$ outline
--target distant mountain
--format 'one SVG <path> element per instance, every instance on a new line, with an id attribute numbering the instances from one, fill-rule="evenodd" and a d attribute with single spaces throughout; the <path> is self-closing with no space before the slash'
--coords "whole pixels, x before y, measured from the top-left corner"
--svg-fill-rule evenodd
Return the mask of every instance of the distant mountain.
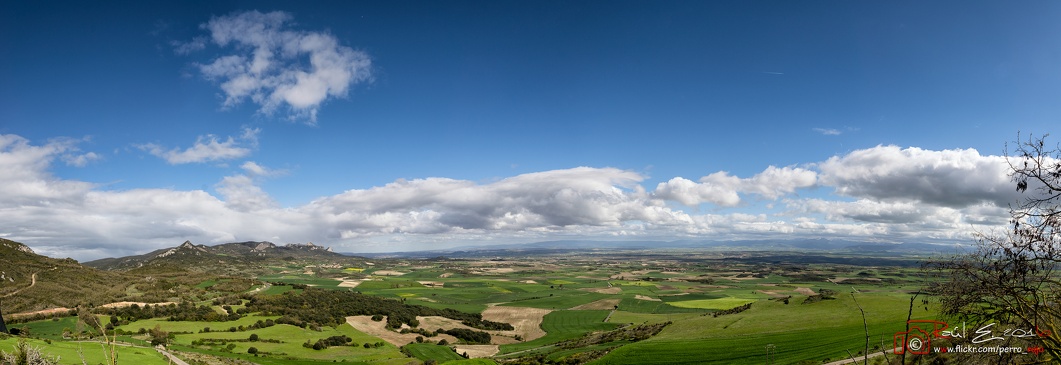
<path id="1" fill-rule="evenodd" d="M 349 253 L 347 254 L 369 257 L 416 257 L 425 258 L 442 256 L 451 257 L 483 257 L 518 254 L 522 255 L 560 253 L 578 251 L 658 250 L 689 249 L 714 250 L 733 250 L 815 252 L 903 253 L 908 254 L 954 253 L 967 248 L 962 246 L 919 243 L 888 243 L 827 239 L 816 239 L 770 240 L 736 240 L 720 241 L 698 240 L 654 241 L 616 241 L 570 240 L 547 241 L 523 244 L 507 244 L 457 247 L 453 249 L 382 253 Z"/>
<path id="2" fill-rule="evenodd" d="M 107 258 L 88 262 L 84 265 L 106 270 L 163 269 L 179 269 L 205 272 L 219 270 L 243 269 L 248 265 L 262 265 L 281 261 L 306 260 L 324 261 L 333 260 L 346 260 L 347 256 L 332 252 L 331 248 L 316 245 L 312 243 L 279 245 L 267 241 L 257 242 L 251 241 L 221 244 L 213 246 L 199 245 L 186 241 L 179 246 L 153 251 L 145 254 L 118 258 Z"/>

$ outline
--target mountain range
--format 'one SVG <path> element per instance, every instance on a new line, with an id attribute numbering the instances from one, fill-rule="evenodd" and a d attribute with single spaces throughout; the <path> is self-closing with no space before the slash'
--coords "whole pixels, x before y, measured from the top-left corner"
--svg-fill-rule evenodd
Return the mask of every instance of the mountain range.
<path id="1" fill-rule="evenodd" d="M 258 242 L 252 241 L 220 244 L 215 246 L 199 245 L 186 241 L 179 246 L 153 251 L 145 254 L 115 258 L 107 258 L 86 262 L 85 265 L 105 270 L 128 270 L 146 267 L 182 267 L 188 269 L 214 270 L 234 266 L 239 267 L 272 263 L 278 261 L 289 262 L 307 260 L 330 260 L 347 258 L 344 255 L 332 252 L 331 248 L 316 245 L 312 243 L 279 245 L 265 241 Z"/>
<path id="2" fill-rule="evenodd" d="M 378 258 L 394 257 L 409 258 L 426 258 L 442 256 L 451 257 L 483 257 L 519 254 L 527 255 L 584 251 L 653 250 L 769 251 L 816 252 L 918 254 L 951 254 L 967 250 L 970 246 L 921 243 L 886 243 L 828 239 L 816 239 L 770 240 L 738 240 L 716 241 L 709 240 L 633 241 L 563 240 L 538 242 L 523 244 L 502 244 L 458 247 L 449 249 L 382 253 L 344 253 L 350 255 Z"/>

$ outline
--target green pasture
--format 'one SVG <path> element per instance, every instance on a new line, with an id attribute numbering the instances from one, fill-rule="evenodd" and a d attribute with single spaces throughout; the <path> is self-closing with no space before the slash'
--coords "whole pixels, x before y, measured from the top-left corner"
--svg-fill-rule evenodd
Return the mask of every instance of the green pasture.
<path id="1" fill-rule="evenodd" d="M 78 316 L 62 317 L 58 321 L 52 320 L 45 320 L 30 322 L 22 324 L 7 324 L 11 328 L 21 328 L 25 327 L 29 329 L 30 336 L 45 339 L 58 340 L 62 340 L 62 334 L 65 328 L 74 333 L 77 329 Z"/>
<path id="2" fill-rule="evenodd" d="M 703 313 L 707 310 L 696 308 L 683 308 L 670 305 L 666 302 L 637 299 L 632 297 L 625 297 L 620 301 L 619 310 L 629 312 L 655 314 L 695 313 Z"/>
<path id="3" fill-rule="evenodd" d="M 819 361 L 846 358 L 848 349 L 855 354 L 864 347 L 865 335 L 860 312 L 849 294 L 839 294 L 836 299 L 800 305 L 805 297 L 795 295 L 788 305 L 776 301 L 762 300 L 755 302 L 749 310 L 740 313 L 716 317 L 708 316 L 694 316 L 675 321 L 656 337 L 619 348 L 599 360 L 594 364 L 635 364 L 646 363 L 693 364 L 702 363 L 725 364 L 761 364 L 765 362 L 765 350 L 768 344 L 776 351 L 773 357 L 778 363 L 792 363 L 804 360 Z M 904 328 L 910 296 L 894 293 L 879 292 L 855 295 L 865 311 L 871 337 L 871 348 L 883 340 L 886 346 L 890 346 L 893 334 Z M 642 315 L 629 315 L 617 313 L 613 320 L 640 319 L 656 319 Z M 914 318 L 930 316 L 924 309 L 915 309 Z"/>
<path id="4" fill-rule="evenodd" d="M 660 323 L 670 321 L 674 322 L 686 320 L 690 318 L 698 317 L 702 315 L 703 311 L 699 311 L 688 313 L 639 313 L 619 310 L 612 313 L 608 323 L 627 324 Z"/>
<path id="5" fill-rule="evenodd" d="M 707 299 L 691 300 L 671 302 L 668 303 L 669 305 L 681 308 L 710 309 L 717 310 L 725 310 L 756 302 L 754 299 L 747 299 L 728 297 L 727 298 Z"/>
<path id="6" fill-rule="evenodd" d="M 435 344 L 419 343 L 415 343 L 404 346 L 408 352 L 418 359 L 425 361 L 434 360 L 440 363 L 452 360 L 463 360 L 464 358 L 456 353 L 453 349 L 447 346 L 442 346 Z"/>
<path id="7" fill-rule="evenodd" d="M 599 300 L 614 297 L 611 295 L 575 290 L 564 289 L 564 290 L 551 291 L 547 294 L 541 293 L 537 293 L 530 299 L 516 301 L 504 304 L 502 305 L 550 309 L 567 309 Z"/>
<path id="8" fill-rule="evenodd" d="M 268 275 L 257 278 L 260 280 L 270 282 L 279 282 L 287 284 L 300 284 L 330 289 L 338 289 L 341 281 L 339 280 L 328 278 L 321 278 L 313 276 L 303 275 Z"/>
<path id="9" fill-rule="evenodd" d="M 404 279 L 385 279 L 381 280 L 372 280 L 363 282 L 357 286 L 355 290 L 358 290 L 364 292 L 375 290 L 395 289 L 412 288 L 422 288 L 424 286 L 416 281 Z"/>
<path id="10" fill-rule="evenodd" d="M 51 357 L 58 356 L 60 365 L 82 365 L 82 359 L 78 353 L 79 348 L 84 356 L 85 363 L 92 364 L 100 364 L 107 363 L 106 359 L 109 349 L 105 351 L 100 342 L 92 341 L 77 342 L 55 341 L 49 344 L 42 340 L 30 339 L 26 342 L 33 347 L 39 348 L 42 353 Z M 165 358 L 153 349 L 148 347 L 114 346 L 118 354 L 119 363 L 126 364 L 161 365 L 169 364 Z M 17 343 L 18 339 L 14 337 L 0 340 L 0 350 L 12 353 Z"/>
<path id="11" fill-rule="evenodd" d="M 388 344 L 383 347 L 367 349 L 361 346 L 365 343 L 374 343 L 380 341 L 379 338 L 362 333 L 346 323 L 336 328 L 323 327 L 320 332 L 288 325 L 276 325 L 267 328 L 233 332 L 215 332 L 178 335 L 175 343 L 197 351 L 221 351 L 226 345 L 216 344 L 193 346 L 193 341 L 207 339 L 231 341 L 236 346 L 231 352 L 245 355 L 250 347 L 255 347 L 263 354 L 257 358 L 282 358 L 291 357 L 319 361 L 348 360 L 370 362 L 405 358 L 396 347 Z M 351 337 L 357 346 L 336 346 L 321 351 L 303 347 L 305 341 L 316 342 L 317 340 L 340 335 Z M 253 333 L 260 337 L 258 342 L 246 341 Z M 268 341 L 277 339 L 280 343 Z"/>
<path id="12" fill-rule="evenodd" d="M 531 341 L 520 343 L 500 346 L 500 354 L 508 353 L 536 348 L 562 341 L 577 338 L 589 332 L 610 330 L 616 328 L 618 324 L 602 322 L 608 315 L 610 311 L 596 310 L 559 310 L 547 314 L 543 319 L 541 327 L 548 334 L 544 337 Z"/>
<path id="13" fill-rule="evenodd" d="M 263 291 L 258 293 L 260 295 L 278 295 L 294 290 L 293 286 L 285 285 L 274 285 Z"/>
<path id="14" fill-rule="evenodd" d="M 231 328 L 241 326 L 248 327 L 255 324 L 258 320 L 275 319 L 280 318 L 277 316 L 246 316 L 235 321 L 215 322 L 185 321 L 169 321 L 164 318 L 155 318 L 133 322 L 116 328 L 129 332 L 136 332 L 141 328 L 148 330 L 152 329 L 158 324 L 163 331 L 170 332 L 180 332 L 197 333 L 208 326 L 213 332 L 227 331 Z M 105 320 L 102 316 L 100 320 Z"/>

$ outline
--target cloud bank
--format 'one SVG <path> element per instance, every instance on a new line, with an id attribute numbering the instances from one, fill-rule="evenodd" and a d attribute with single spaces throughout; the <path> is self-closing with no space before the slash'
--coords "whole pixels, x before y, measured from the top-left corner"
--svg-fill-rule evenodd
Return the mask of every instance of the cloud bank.
<path id="1" fill-rule="evenodd" d="M 293 18 L 290 14 L 279 11 L 266 13 L 248 11 L 214 18 L 201 26 L 209 35 L 209 42 L 224 51 L 228 51 L 197 67 L 206 79 L 218 82 L 224 97 L 223 106 L 232 107 L 248 99 L 259 106 L 259 112 L 271 114 L 277 111 L 286 111 L 291 119 L 304 121 L 315 125 L 320 107 L 327 100 L 346 96 L 351 86 L 372 80 L 371 59 L 366 53 L 342 45 L 332 34 L 291 29 Z M 175 53 L 188 54 L 207 49 L 207 38 L 198 37 L 186 42 L 174 43 Z"/>
<path id="2" fill-rule="evenodd" d="M 715 171 L 695 181 L 681 177 L 670 178 L 650 191 L 644 188 L 647 175 L 617 168 L 580 167 L 523 174 L 485 183 L 441 177 L 403 180 L 365 189 L 353 189 L 293 207 L 281 207 L 260 185 L 261 180 L 285 173 L 248 160 L 242 163 L 236 175 L 222 177 L 214 186 L 215 193 L 166 189 L 107 190 L 89 182 L 62 179 L 50 174 L 51 165 L 78 150 L 76 141 L 58 140 L 36 145 L 16 135 L 0 135 L 0 169 L 10 172 L 0 175 L 0 222 L 0 236 L 25 242 L 44 254 L 87 259 L 144 252 L 189 240 L 199 243 L 219 243 L 246 240 L 270 240 L 278 242 L 314 242 L 336 246 L 338 250 L 358 252 L 426 249 L 471 242 L 522 242 L 561 238 L 637 237 L 647 239 L 710 239 L 826 237 L 897 242 L 908 241 L 968 242 L 971 232 L 993 229 L 1006 222 L 1006 205 L 1017 196 L 1005 175 L 1006 166 L 1001 156 L 981 156 L 974 150 L 928 150 L 881 145 L 797 167 L 769 167 L 748 178 Z M 193 155 L 194 147 L 174 152 L 171 157 Z M 212 145 L 212 138 L 201 138 L 197 145 Z M 748 207 L 759 207 L 760 213 L 748 213 Z"/>

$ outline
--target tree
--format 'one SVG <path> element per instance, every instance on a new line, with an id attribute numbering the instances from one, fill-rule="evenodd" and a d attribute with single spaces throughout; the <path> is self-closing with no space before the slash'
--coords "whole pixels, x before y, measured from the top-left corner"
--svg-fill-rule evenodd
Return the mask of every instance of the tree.
<path id="1" fill-rule="evenodd" d="M 154 328 L 148 331 L 151 338 L 151 345 L 153 346 L 166 345 L 168 338 L 168 332 L 162 330 L 160 325 L 156 324 Z"/>
<path id="2" fill-rule="evenodd" d="M 939 297 L 943 314 L 965 320 L 991 322 L 1035 330 L 1037 336 L 1028 338 L 1031 346 L 1042 347 L 1043 357 L 1016 357 L 1004 360 L 1011 363 L 1042 361 L 1047 356 L 1055 361 L 1061 358 L 1061 309 L 1057 304 L 1061 299 L 1061 283 L 1059 279 L 1061 259 L 1061 146 L 1047 147 L 1045 135 L 1037 138 L 1031 135 L 1026 141 L 1020 141 L 1020 136 L 1011 155 L 1008 143 L 1006 159 L 1010 169 L 1009 176 L 1022 197 L 1009 208 L 1010 220 L 1003 233 L 979 233 L 975 251 L 928 263 L 927 267 L 940 274 L 942 279 L 929 288 Z"/>
<path id="3" fill-rule="evenodd" d="M 248 340 L 252 342 L 256 342 L 260 340 L 259 335 L 255 334 L 252 333 L 249 337 Z"/>
<path id="4" fill-rule="evenodd" d="M 250 354 L 254 355 L 258 354 L 259 350 L 255 347 L 249 347 L 248 350 L 248 354 Z"/>

